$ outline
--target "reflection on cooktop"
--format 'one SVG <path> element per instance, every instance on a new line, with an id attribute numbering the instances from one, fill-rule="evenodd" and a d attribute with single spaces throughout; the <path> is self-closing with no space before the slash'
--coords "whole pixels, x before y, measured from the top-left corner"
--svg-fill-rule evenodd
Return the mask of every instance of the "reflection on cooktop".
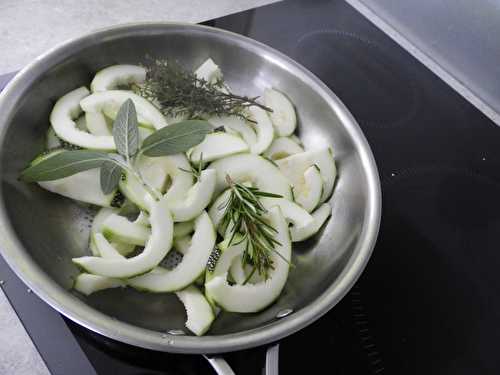
<path id="1" fill-rule="evenodd" d="M 298 41 L 295 54 L 300 62 L 312 71 L 338 95 L 357 117 L 359 121 L 369 125 L 385 127 L 396 126 L 409 122 L 415 115 L 419 109 L 419 97 L 418 86 L 408 65 L 401 63 L 396 54 L 390 54 L 374 42 L 350 32 L 328 29 L 330 30 L 316 30 L 303 35 Z"/>

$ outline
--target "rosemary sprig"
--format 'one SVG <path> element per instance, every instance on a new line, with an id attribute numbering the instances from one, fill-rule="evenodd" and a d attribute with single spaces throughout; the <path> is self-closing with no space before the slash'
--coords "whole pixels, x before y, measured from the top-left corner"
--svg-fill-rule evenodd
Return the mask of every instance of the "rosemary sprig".
<path id="1" fill-rule="evenodd" d="M 212 83 L 198 77 L 193 73 L 182 68 L 175 60 L 156 60 L 147 67 L 147 76 L 144 84 L 139 91 L 142 96 L 151 101 L 158 102 L 164 115 L 176 117 L 186 117 L 192 119 L 201 119 L 213 116 L 237 116 L 248 121 L 254 122 L 249 116 L 245 114 L 244 109 L 251 106 L 257 106 L 271 113 L 272 109 L 257 102 L 258 97 L 239 96 L 229 92 L 221 80 Z"/>
<path id="2" fill-rule="evenodd" d="M 229 175 L 226 175 L 226 180 L 231 190 L 228 199 L 217 208 L 224 211 L 223 219 L 221 223 L 222 227 L 227 229 L 230 236 L 229 246 L 239 244 L 245 242 L 246 247 L 242 257 L 245 263 L 252 264 L 259 273 L 264 275 L 267 279 L 269 270 L 274 268 L 272 260 L 270 256 L 273 251 L 279 254 L 274 247 L 281 244 L 274 238 L 277 232 L 275 228 L 265 221 L 263 216 L 267 211 L 260 201 L 260 197 L 282 198 L 279 195 L 261 191 L 257 188 L 234 182 Z"/>
<path id="3" fill-rule="evenodd" d="M 190 169 L 187 169 L 179 167 L 179 169 L 183 172 L 191 174 L 195 179 L 196 181 L 200 181 L 201 177 L 201 173 L 203 169 L 203 152 L 202 154 L 201 152 L 199 161 L 197 165 L 195 164 L 191 161 L 189 161 L 190 167 Z"/>

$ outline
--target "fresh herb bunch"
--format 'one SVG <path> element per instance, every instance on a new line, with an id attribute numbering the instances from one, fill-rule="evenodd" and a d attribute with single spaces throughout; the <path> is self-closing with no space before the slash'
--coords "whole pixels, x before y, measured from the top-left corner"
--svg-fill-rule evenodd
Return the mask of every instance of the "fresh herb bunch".
<path id="1" fill-rule="evenodd" d="M 179 116 L 194 119 L 216 116 L 236 116 L 248 121 L 255 122 L 245 113 L 244 109 L 251 106 L 257 106 L 269 112 L 273 110 L 257 102 L 258 97 L 239 96 L 229 92 L 221 80 L 212 83 L 198 77 L 192 72 L 185 70 L 175 60 L 155 60 L 147 69 L 146 81 L 139 90 L 140 94 L 148 100 L 158 102 L 164 115 L 174 117 Z"/>
<path id="2" fill-rule="evenodd" d="M 120 108 L 113 125 L 113 136 L 118 154 L 87 150 L 62 150 L 49 157 L 39 159 L 21 172 L 21 179 L 28 182 L 54 180 L 70 176 L 89 169 L 100 168 L 100 185 L 104 194 L 109 194 L 115 191 L 124 172 L 130 173 L 140 181 L 145 189 L 155 200 L 159 199 L 159 193 L 152 188 L 145 182 L 140 173 L 135 167 L 135 158 L 142 154 L 151 157 L 170 155 L 184 152 L 202 142 L 206 135 L 212 131 L 212 127 L 208 122 L 200 120 L 188 120 L 173 124 L 156 131 L 145 139 L 140 146 L 137 115 L 133 101 L 129 99 Z"/>
<path id="3" fill-rule="evenodd" d="M 265 221 L 264 216 L 267 211 L 260 201 L 260 197 L 278 198 L 282 197 L 279 195 L 261 191 L 257 188 L 234 182 L 227 174 L 226 179 L 230 189 L 230 194 L 227 200 L 217 208 L 225 211 L 221 223 L 222 227 L 229 231 L 230 235 L 229 246 L 239 244 L 245 242 L 245 250 L 243 254 L 243 262 L 254 266 L 252 273 L 256 270 L 267 279 L 269 270 L 274 268 L 270 253 L 275 252 L 280 256 L 282 255 L 275 251 L 275 245 L 282 245 L 274 238 L 277 232 L 275 228 Z"/>

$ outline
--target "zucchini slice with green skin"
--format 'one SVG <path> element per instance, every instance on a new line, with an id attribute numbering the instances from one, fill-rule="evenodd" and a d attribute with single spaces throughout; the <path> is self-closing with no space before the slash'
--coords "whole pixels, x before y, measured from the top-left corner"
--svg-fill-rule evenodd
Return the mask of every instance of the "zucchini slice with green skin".
<path id="1" fill-rule="evenodd" d="M 216 65 L 212 59 L 208 58 L 207 60 L 196 69 L 194 73 L 197 78 L 202 79 L 210 83 L 214 83 L 218 80 L 222 80 L 222 73 L 218 65 Z"/>
<path id="2" fill-rule="evenodd" d="M 180 290 L 195 282 L 198 277 L 204 273 L 207 262 L 215 244 L 216 237 L 213 225 L 207 213 L 203 212 L 195 221 L 195 230 L 190 242 L 189 248 L 183 252 L 184 255 L 181 262 L 174 268 L 170 270 L 162 267 L 157 267 L 148 273 L 128 280 L 129 285 L 140 290 L 162 293 Z"/>
<path id="3" fill-rule="evenodd" d="M 94 256 L 103 256 L 99 251 L 93 239 L 94 235 L 102 232 L 102 225 L 105 220 L 112 214 L 118 214 L 119 210 L 114 208 L 110 208 L 104 207 L 99 210 L 95 216 L 92 223 L 89 248 Z M 136 245 L 118 242 L 111 242 L 111 246 L 118 251 L 121 255 L 125 256 L 129 254 L 135 250 Z"/>
<path id="4" fill-rule="evenodd" d="M 213 277 L 205 283 L 205 293 L 211 297 L 219 306 L 225 310 L 233 312 L 245 313 L 258 312 L 265 308 L 275 301 L 279 296 L 288 278 L 289 266 L 291 258 L 291 242 L 287 224 L 278 207 L 271 209 L 268 214 L 269 222 L 277 231 L 275 238 L 280 244 L 275 246 L 275 251 L 271 256 L 274 268 L 269 271 L 269 279 L 255 284 L 235 285 L 230 285 L 227 280 L 228 271 L 234 258 L 231 258 L 229 264 L 224 266 L 224 270 L 220 270 L 217 275 Z"/>
<path id="5" fill-rule="evenodd" d="M 138 157 L 135 163 L 135 167 L 140 173 L 148 185 L 160 193 L 164 193 L 167 188 L 167 182 L 170 178 L 171 184 L 168 190 L 183 192 L 188 191 L 193 185 L 193 176 L 189 173 L 182 170 L 190 170 L 190 165 L 187 157 L 183 154 L 172 155 L 159 157 L 149 157 L 142 155 Z M 146 203 L 146 197 L 150 195 L 140 182 L 130 173 L 126 173 L 119 183 L 119 188 L 122 194 L 143 210 L 147 210 Z"/>
<path id="6" fill-rule="evenodd" d="M 159 110 L 147 100 L 131 91 L 123 90 L 108 90 L 110 91 L 105 91 L 93 93 L 83 98 L 79 103 L 82 109 L 86 112 L 102 112 L 114 119 L 120 107 L 126 100 L 131 99 L 135 106 L 137 111 L 138 120 L 142 125 L 151 124 L 156 130 L 167 126 L 167 121 Z"/>
<path id="7" fill-rule="evenodd" d="M 174 224 L 174 235 L 173 233 L 174 238 L 179 238 L 184 237 L 190 234 L 194 231 L 194 221 L 186 221 L 184 222 L 179 222 Z"/>
<path id="8" fill-rule="evenodd" d="M 189 235 L 188 235 L 181 237 L 177 237 L 177 239 L 174 235 L 174 239 L 173 246 L 175 250 L 184 255 L 185 254 L 186 254 L 191 246 L 191 238 L 193 238 Z"/>
<path id="9" fill-rule="evenodd" d="M 127 243 L 142 246 L 146 244 L 151 234 L 151 230 L 147 227 L 130 221 L 125 217 L 113 213 L 106 218 L 102 224 L 102 228 L 101 230 L 104 236 L 111 241 Z"/>
<path id="10" fill-rule="evenodd" d="M 107 67 L 97 72 L 92 81 L 90 87 L 92 92 L 97 92 L 111 90 L 121 86 L 133 84 L 133 83 L 140 84 L 144 82 L 146 78 L 146 69 L 142 66 L 121 64 Z"/>
<path id="11" fill-rule="evenodd" d="M 314 222 L 314 218 L 307 211 L 297 204 L 289 200 L 282 198 L 261 198 L 261 202 L 264 207 L 269 210 L 273 207 L 279 207 L 283 216 L 284 216 L 287 222 L 293 224 L 293 227 L 301 228 L 306 227 L 310 225 Z"/>
<path id="12" fill-rule="evenodd" d="M 288 136 L 294 133 L 297 124 L 297 120 L 294 107 L 290 100 L 282 93 L 274 89 L 265 89 L 263 97 L 265 105 L 273 110 L 269 115 L 276 131 L 279 136 Z"/>
<path id="13" fill-rule="evenodd" d="M 89 132 L 97 136 L 112 136 L 111 130 L 107 123 L 106 118 L 101 112 L 85 112 L 85 116 L 86 126 Z"/>
<path id="14" fill-rule="evenodd" d="M 253 154 L 259 154 L 263 153 L 267 149 L 268 149 L 272 142 L 274 137 L 274 129 L 270 119 L 266 111 L 259 107 L 253 106 L 248 108 L 248 111 L 251 117 L 256 123 L 254 127 L 256 131 L 256 143 L 250 145 L 250 152 Z"/>
<path id="15" fill-rule="evenodd" d="M 246 142 L 241 138 L 239 136 L 223 132 L 212 132 L 214 133 L 207 134 L 204 140 L 196 146 L 190 149 L 187 153 L 189 159 L 194 163 L 209 162 L 238 153 L 247 152 L 249 148 Z"/>
<path id="16" fill-rule="evenodd" d="M 92 234 L 91 241 L 93 241 L 97 250 L 102 258 L 117 259 L 121 259 L 125 258 L 118 252 L 116 248 L 111 245 L 102 233 L 96 233 Z"/>
<path id="17" fill-rule="evenodd" d="M 253 284 L 264 281 L 264 277 L 256 271 L 254 271 L 253 267 L 249 264 L 243 264 L 242 261 L 243 257 L 240 255 L 234 259 L 229 270 L 229 274 L 232 278 L 236 284 L 242 284 L 246 282 Z"/>
<path id="18" fill-rule="evenodd" d="M 57 136 L 61 139 L 67 142 L 87 149 L 110 150 L 115 150 L 116 147 L 112 136 L 99 136 L 88 133 L 85 131 L 78 129 L 74 120 L 81 114 L 82 110 L 80 103 L 82 99 L 88 98 L 89 90 L 85 87 L 81 87 L 62 96 L 56 103 L 50 115 L 50 122 Z"/>
<path id="19" fill-rule="evenodd" d="M 294 188 L 295 201 L 303 207 L 306 211 L 311 212 L 317 207 L 320 202 L 322 196 L 324 184 L 321 174 L 320 170 L 315 164 L 307 169 L 304 173 L 303 178 L 304 183 L 299 185 L 295 185 Z"/>
<path id="20" fill-rule="evenodd" d="M 86 273 L 80 273 L 76 278 L 73 288 L 79 292 L 87 296 L 98 291 L 111 288 L 123 287 L 127 286 L 125 282 L 121 280 L 116 278 L 112 278 Z"/>
<path id="21" fill-rule="evenodd" d="M 188 221 L 193 219 L 200 215 L 205 208 L 209 205 L 212 198 L 216 182 L 216 172 L 210 169 L 202 171 L 199 180 L 188 190 L 182 190 L 177 187 L 172 186 L 167 192 L 166 196 L 174 221 L 179 222 Z"/>
<path id="22" fill-rule="evenodd" d="M 183 304 L 187 314 L 187 319 L 185 325 L 188 329 L 196 335 L 201 336 L 207 332 L 215 318 L 215 315 L 211 306 L 201 291 L 195 286 L 191 285 L 181 291 L 176 292 L 176 295 Z"/>
<path id="23" fill-rule="evenodd" d="M 257 135 L 253 126 L 251 126 L 248 122 L 241 118 L 236 116 L 224 116 L 220 117 L 213 117 L 208 120 L 215 128 L 223 127 L 226 132 L 232 134 L 240 136 L 250 147 L 257 142 Z"/>
<path id="24" fill-rule="evenodd" d="M 208 213 L 211 219 L 214 226 L 218 231 L 221 236 L 225 236 L 224 235 L 225 228 L 221 228 L 221 225 L 220 225 L 225 213 L 225 204 L 228 200 L 231 192 L 228 188 L 224 192 L 217 197 L 209 208 Z"/>
<path id="25" fill-rule="evenodd" d="M 308 151 L 290 156 L 276 161 L 281 171 L 291 182 L 293 186 L 300 186 L 304 180 L 304 174 L 307 169 L 315 164 L 319 168 L 321 176 L 324 182 L 324 186 L 320 202 L 321 203 L 325 201 L 331 196 L 333 189 L 337 173 L 332 150 L 328 146 L 314 151 Z"/>
<path id="26" fill-rule="evenodd" d="M 274 139 L 270 146 L 263 154 L 263 156 L 268 158 L 274 160 L 282 159 L 291 155 L 304 152 L 304 149 L 289 137 L 280 137 Z"/>
<path id="27" fill-rule="evenodd" d="M 142 253 L 134 257 L 123 259 L 109 259 L 87 256 L 73 259 L 73 262 L 90 273 L 98 275 L 119 278 L 128 278 L 145 273 L 157 266 L 170 250 L 172 246 L 173 234 L 173 222 L 166 199 L 163 198 L 158 201 L 152 201 L 148 202 L 149 206 L 151 230 L 151 235 L 147 241 L 144 249 Z"/>
<path id="28" fill-rule="evenodd" d="M 291 186 L 288 180 L 273 163 L 260 156 L 251 154 L 237 154 L 213 162 L 209 165 L 209 169 L 213 169 L 217 171 L 217 179 L 215 192 L 216 196 L 228 187 L 225 175 L 229 175 L 233 181 L 242 183 L 249 181 L 262 191 L 280 195 L 287 199 L 292 200 Z"/>
<path id="29" fill-rule="evenodd" d="M 297 242 L 305 240 L 309 238 L 318 232 L 330 216 L 332 212 L 331 206 L 327 203 L 324 203 L 311 214 L 314 219 L 312 223 L 304 227 L 291 227 L 290 229 L 291 237 L 293 242 Z"/>
<path id="30" fill-rule="evenodd" d="M 108 194 L 104 194 L 100 186 L 100 171 L 98 167 L 94 169 L 86 170 L 70 176 L 55 180 L 49 181 L 41 181 L 37 182 L 39 186 L 49 191 L 78 201 L 92 204 L 104 207 L 109 207 L 112 205 L 116 192 Z"/>

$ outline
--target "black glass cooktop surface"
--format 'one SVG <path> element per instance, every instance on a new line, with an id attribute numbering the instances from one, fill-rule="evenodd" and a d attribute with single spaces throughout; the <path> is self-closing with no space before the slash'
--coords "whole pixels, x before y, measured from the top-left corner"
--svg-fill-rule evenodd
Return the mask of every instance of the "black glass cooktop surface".
<path id="1" fill-rule="evenodd" d="M 282 341 L 280 352 L 280 373 L 385 374 L 500 374 L 500 361 L 496 347 L 500 339 L 500 304 L 497 297 L 500 290 L 500 248 L 497 237 L 500 230 L 500 129 L 356 11 L 343 1 L 310 0 L 282 2 L 211 21 L 207 24 L 244 34 L 280 50 L 310 69 L 336 93 L 357 119 L 373 150 L 380 172 L 383 195 L 383 215 L 378 243 L 368 266 L 355 287 L 335 308 L 311 326 Z M 51 371 L 55 374 L 172 374 L 211 374 L 212 371 L 201 356 L 172 355 L 135 348 L 102 337 L 63 319 L 34 296 L 15 278 L 2 261 L 0 267 L 4 289 Z M 265 347 L 226 355 L 237 374 L 260 374 L 262 369 Z"/>

